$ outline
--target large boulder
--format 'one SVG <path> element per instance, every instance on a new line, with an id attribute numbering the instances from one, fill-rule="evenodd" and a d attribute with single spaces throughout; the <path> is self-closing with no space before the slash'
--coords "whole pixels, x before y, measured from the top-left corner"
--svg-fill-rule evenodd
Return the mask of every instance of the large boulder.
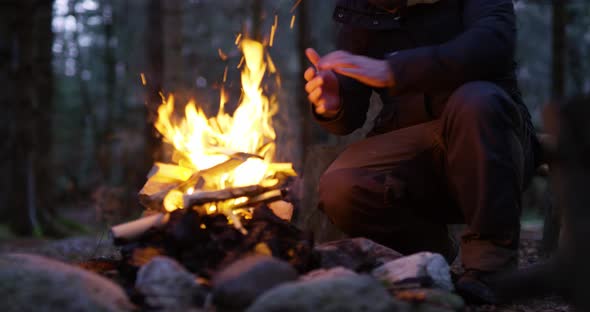
<path id="1" fill-rule="evenodd" d="M 0 300 L 3 311 L 129 311 L 135 308 L 128 299 L 123 289 L 106 278 L 64 263 L 37 255 L 25 254 L 0 254 Z"/>
<path id="2" fill-rule="evenodd" d="M 135 286 L 138 291 L 145 297 L 145 301 L 147 305 L 154 309 L 169 311 L 185 311 L 191 308 L 199 306 L 203 306 L 207 294 L 207 290 L 196 282 L 196 277 L 189 272 L 176 261 L 166 257 L 160 256 L 154 258 L 148 263 L 141 267 L 138 273 Z"/>
<path id="3" fill-rule="evenodd" d="M 422 286 L 431 286 L 448 291 L 453 291 L 454 287 L 451 279 L 450 268 L 448 264 L 442 255 L 428 252 L 422 252 L 395 260 L 389 262 L 379 267 L 372 271 L 372 275 L 376 278 L 385 282 L 392 286 L 399 285 L 407 282 L 416 283 L 418 280 L 421 284 L 425 281 L 432 285 L 419 285 Z"/>
<path id="4" fill-rule="evenodd" d="M 365 238 L 354 238 L 352 239 L 346 239 L 325 243 L 317 246 L 313 249 L 319 259 L 320 267 L 327 269 L 337 267 L 344 267 L 354 271 L 369 271 L 390 261 L 401 258 L 403 255 L 387 247 Z"/>
<path id="5" fill-rule="evenodd" d="M 213 300 L 216 305 L 224 310 L 242 310 L 249 306 L 257 297 L 272 288 L 283 283 L 296 280 L 298 275 L 294 268 L 288 263 L 269 256 L 253 255 L 234 262 L 214 276 L 212 283 L 213 287 Z"/>
<path id="6" fill-rule="evenodd" d="M 319 279 L 308 281 L 301 281 L 289 283 L 274 288 L 260 296 L 246 311 L 251 312 L 335 312 L 360 311 L 373 312 L 397 311 L 401 312 L 410 311 L 408 304 L 397 301 L 391 297 L 385 288 L 376 280 L 366 275 L 349 276 L 327 279 Z"/>

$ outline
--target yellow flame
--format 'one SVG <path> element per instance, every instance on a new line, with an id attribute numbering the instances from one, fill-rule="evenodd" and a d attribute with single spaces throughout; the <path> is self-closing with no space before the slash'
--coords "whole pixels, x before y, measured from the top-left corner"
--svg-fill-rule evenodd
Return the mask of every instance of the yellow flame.
<path id="1" fill-rule="evenodd" d="M 223 89 L 221 93 L 219 113 L 210 119 L 193 100 L 186 105 L 183 118 L 175 116 L 175 98 L 171 94 L 158 109 L 158 118 L 154 126 L 162 135 L 165 141 L 173 145 L 175 149 L 175 158 L 179 164 L 196 172 L 208 169 L 225 162 L 230 159 L 230 155 L 238 152 L 256 155 L 261 158 L 250 158 L 232 171 L 212 177 L 207 177 L 205 185 L 207 189 L 218 189 L 254 185 L 271 185 L 277 181 L 275 177 L 277 172 L 293 172 L 291 165 L 273 163 L 276 135 L 271 118 L 277 113 L 278 107 L 275 96 L 268 96 L 263 93 L 262 83 L 267 71 L 276 72 L 274 64 L 261 43 L 243 38 L 239 43 L 244 56 L 244 66 L 241 77 L 243 95 L 239 104 L 232 116 L 225 111 L 226 95 Z M 170 191 L 164 199 L 165 210 L 172 211 L 182 208 L 182 192 L 178 191 Z M 218 205 L 210 205 L 207 211 L 211 213 L 224 209 Z M 196 190 L 192 186 L 187 190 L 182 191 L 190 194 Z"/>

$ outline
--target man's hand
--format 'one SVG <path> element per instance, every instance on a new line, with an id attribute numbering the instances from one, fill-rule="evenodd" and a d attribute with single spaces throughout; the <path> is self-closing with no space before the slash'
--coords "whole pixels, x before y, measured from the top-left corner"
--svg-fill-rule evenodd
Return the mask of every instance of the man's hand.
<path id="1" fill-rule="evenodd" d="M 317 66 L 320 71 L 333 71 L 337 73 L 354 79 L 368 86 L 378 88 L 386 88 L 394 86 L 394 78 L 387 61 L 375 59 L 363 56 L 354 55 L 344 51 L 335 51 L 325 56 L 320 59 Z"/>
<path id="2" fill-rule="evenodd" d="M 318 63 L 321 60 L 319 55 L 314 49 L 307 49 L 306 52 L 307 57 L 314 66 L 307 69 L 304 74 L 304 78 L 309 82 L 305 85 L 305 89 L 308 94 L 308 98 L 313 105 L 316 114 L 326 118 L 333 118 L 340 112 L 341 108 L 338 79 L 332 70 L 323 70 L 317 71 Z"/>

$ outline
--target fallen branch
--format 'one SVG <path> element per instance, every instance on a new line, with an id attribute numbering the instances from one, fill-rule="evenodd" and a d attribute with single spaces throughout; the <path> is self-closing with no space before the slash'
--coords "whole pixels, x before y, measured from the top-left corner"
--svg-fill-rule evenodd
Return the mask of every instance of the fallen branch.
<path id="1" fill-rule="evenodd" d="M 114 243 L 117 245 L 132 241 L 138 238 L 147 231 L 152 228 L 160 228 L 167 224 L 169 220 L 170 214 L 158 213 L 153 215 L 146 217 L 133 221 L 112 227 L 110 233 Z"/>

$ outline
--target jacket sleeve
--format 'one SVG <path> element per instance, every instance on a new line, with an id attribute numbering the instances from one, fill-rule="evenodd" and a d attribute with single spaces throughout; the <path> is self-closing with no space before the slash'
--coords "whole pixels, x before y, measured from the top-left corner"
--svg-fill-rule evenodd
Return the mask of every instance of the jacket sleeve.
<path id="1" fill-rule="evenodd" d="M 371 88 L 353 79 L 337 74 L 336 73 L 339 83 L 340 98 L 342 109 L 336 117 L 329 119 L 324 118 L 316 114 L 312 109 L 315 119 L 323 128 L 332 133 L 338 135 L 346 135 L 363 126 L 365 122 L 372 92 Z M 339 31 L 337 42 L 337 49 L 344 50 L 356 54 L 367 55 L 367 35 L 365 31 L 357 29 L 345 24 Z"/>
<path id="2" fill-rule="evenodd" d="M 394 76 L 395 84 L 390 90 L 391 95 L 399 95 L 417 93 L 426 93 L 454 89 L 468 81 L 492 79 L 511 69 L 513 65 L 516 31 L 514 10 L 512 0 L 464 0 L 463 15 L 464 32 L 452 40 L 444 44 L 399 51 L 388 56 L 387 59 Z"/>

